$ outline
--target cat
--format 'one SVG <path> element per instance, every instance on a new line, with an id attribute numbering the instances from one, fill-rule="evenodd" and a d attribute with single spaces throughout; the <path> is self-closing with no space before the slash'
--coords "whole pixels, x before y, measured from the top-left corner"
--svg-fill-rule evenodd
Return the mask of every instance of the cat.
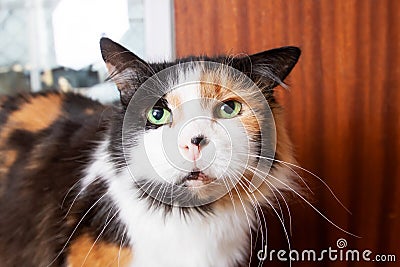
<path id="1" fill-rule="evenodd" d="M 295 162 L 290 141 L 285 129 L 280 107 L 274 97 L 274 87 L 281 85 L 299 59 L 300 49 L 296 47 L 282 47 L 247 56 L 189 57 L 161 63 L 148 63 L 117 43 L 105 37 L 100 40 L 101 53 L 110 75 L 120 93 L 120 104 L 105 105 L 77 94 L 52 92 L 24 94 L 0 99 L 0 266 L 128 266 L 132 267 L 161 266 L 248 266 L 252 243 L 251 233 L 260 223 L 262 206 L 274 206 L 277 191 L 281 194 L 298 186 L 287 169 L 279 161 Z"/>

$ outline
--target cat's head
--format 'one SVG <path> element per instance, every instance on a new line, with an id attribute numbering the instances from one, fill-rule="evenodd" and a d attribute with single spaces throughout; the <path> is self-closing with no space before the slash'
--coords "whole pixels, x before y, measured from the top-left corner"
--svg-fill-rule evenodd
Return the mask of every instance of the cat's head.
<path id="1" fill-rule="evenodd" d="M 279 108 L 274 99 L 274 87 L 281 85 L 296 63 L 300 55 L 300 50 L 295 47 L 284 47 L 242 57 L 189 57 L 166 63 L 148 63 L 120 45 L 106 38 L 101 38 L 101 51 L 112 79 L 116 84 L 120 92 L 122 109 L 113 132 L 112 151 L 119 166 L 126 164 L 130 171 L 133 184 L 143 190 L 144 195 L 167 205 L 190 206 L 200 206 L 231 197 L 239 197 L 248 198 L 250 193 L 262 198 L 270 194 L 271 187 L 284 188 L 284 184 L 288 184 L 287 175 L 278 165 L 274 159 L 293 162 L 289 141 L 279 114 Z"/>

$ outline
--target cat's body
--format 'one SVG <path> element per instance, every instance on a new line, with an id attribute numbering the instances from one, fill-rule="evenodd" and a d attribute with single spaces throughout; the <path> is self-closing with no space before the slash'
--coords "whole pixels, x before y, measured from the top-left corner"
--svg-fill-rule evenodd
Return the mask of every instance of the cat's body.
<path id="1" fill-rule="evenodd" d="M 223 73 L 228 70 L 193 62 L 197 60 L 227 63 L 227 58 L 189 58 L 172 63 L 148 64 L 118 45 L 107 39 L 102 39 L 102 53 L 112 77 L 121 92 L 121 106 L 108 107 L 78 95 L 51 93 L 27 95 L 1 99 L 0 122 L 0 261 L 4 266 L 132 266 L 186 266 L 224 266 L 247 265 L 251 245 L 250 234 L 257 226 L 258 215 L 255 201 L 265 204 L 274 202 L 271 187 L 288 191 L 281 183 L 291 186 L 288 171 L 278 164 L 272 163 L 270 173 L 273 178 L 252 191 L 247 187 L 252 182 L 248 180 L 217 197 L 213 195 L 219 192 L 218 178 L 231 173 L 234 177 L 238 169 L 224 169 L 228 152 L 232 162 L 243 162 L 242 154 L 251 153 L 258 157 L 260 150 L 260 133 L 263 121 L 255 123 L 254 113 L 259 112 L 258 102 L 250 103 L 254 110 L 248 109 L 246 101 L 238 105 L 238 97 L 225 90 L 232 77 Z M 285 48 L 253 56 L 253 62 L 265 57 L 257 73 L 256 62 L 246 63 L 241 59 L 229 59 L 229 64 L 244 73 L 260 86 L 272 111 L 277 137 L 275 158 L 290 162 L 294 161 L 279 109 L 273 98 L 272 89 L 286 77 L 298 59 L 299 49 Z M 162 91 L 160 99 L 149 114 L 129 124 L 130 106 L 138 89 L 150 76 L 172 66 L 180 66 L 169 73 L 167 88 L 188 83 L 188 88 Z M 186 167 L 195 164 L 186 176 L 184 169 L 164 167 L 168 159 L 160 148 L 167 139 L 169 144 L 177 126 L 181 129 L 178 136 L 179 150 L 183 156 L 194 160 L 182 163 Z M 213 104 L 205 104 L 205 98 L 221 101 L 217 108 L 225 108 L 230 116 L 235 111 L 228 107 L 241 109 L 231 118 L 204 120 L 206 116 L 213 117 L 214 105 L 210 113 L 207 108 Z M 245 82 L 236 80 L 237 84 L 230 85 L 235 93 L 246 99 L 256 101 L 255 93 L 246 93 Z M 215 145 L 215 157 L 209 167 L 201 167 L 211 149 L 205 139 Z M 173 114 L 168 122 L 162 123 L 150 117 L 160 111 Z M 276 79 L 269 77 L 262 81 L 260 76 L 267 65 Z M 249 167 L 253 172 L 258 160 L 250 159 Z M 148 109 L 146 97 L 137 102 Z M 231 147 L 225 145 L 228 140 L 224 131 L 230 134 Z M 165 181 L 156 179 L 154 173 L 159 174 Z M 193 78 L 201 83 L 191 85 Z M 141 106 L 134 114 L 142 114 Z M 192 118 L 201 118 L 190 125 Z M 249 177 L 247 171 L 242 178 Z M 198 189 L 199 184 L 207 187 Z M 216 78 L 221 85 L 215 84 Z"/>
<path id="2" fill-rule="evenodd" d="M 73 226 L 90 206 L 90 200 L 86 203 L 81 202 L 79 206 L 74 206 L 68 217 L 68 224 L 63 220 L 74 196 L 74 189 L 67 195 L 68 190 L 76 188 L 82 176 L 81 171 L 91 158 L 90 152 L 103 137 L 105 120 L 104 107 L 100 104 L 77 95 L 71 94 L 45 93 L 47 94 L 25 95 L 6 99 L 2 102 L 0 134 L 1 138 L 0 223 L 0 262 L 6 266 L 42 266 L 49 263 L 57 256 L 56 252 L 61 250 L 72 230 Z M 56 261 L 59 265 L 64 261 L 63 257 L 59 257 Z M 65 196 L 65 204 L 61 204 Z M 55 251 L 52 247 L 59 247 Z M 86 224 L 82 229 L 90 225 Z"/>

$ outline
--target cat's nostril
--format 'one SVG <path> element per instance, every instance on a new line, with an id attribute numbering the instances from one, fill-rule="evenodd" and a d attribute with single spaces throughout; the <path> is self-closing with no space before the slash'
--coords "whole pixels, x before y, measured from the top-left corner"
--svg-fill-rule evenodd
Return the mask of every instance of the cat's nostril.
<path id="1" fill-rule="evenodd" d="M 191 143 L 197 146 L 199 146 L 204 143 L 205 139 L 205 137 L 201 135 L 199 136 L 198 136 L 191 138 Z"/>

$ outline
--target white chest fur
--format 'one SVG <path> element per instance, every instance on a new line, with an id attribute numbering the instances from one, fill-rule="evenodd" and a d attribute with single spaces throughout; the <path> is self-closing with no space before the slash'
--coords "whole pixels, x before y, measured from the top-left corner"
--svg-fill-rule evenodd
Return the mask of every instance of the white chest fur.
<path id="1" fill-rule="evenodd" d="M 236 262 L 244 261 L 247 255 L 250 243 L 249 237 L 250 226 L 253 215 L 245 213 L 243 208 L 216 210 L 214 214 L 202 215 L 196 213 L 185 217 L 180 214 L 178 210 L 173 210 L 171 214 L 165 215 L 162 209 L 149 209 L 148 202 L 138 200 L 133 188 L 130 192 L 126 189 L 132 187 L 129 183 L 129 179 L 125 177 L 119 177 L 109 182 L 109 193 L 120 209 L 120 219 L 127 225 L 126 234 L 130 239 L 134 257 L 131 267 L 142 267 L 163 266 L 167 267 L 216 266 L 234 266 Z M 247 213 L 252 209 L 248 208 Z"/>
<path id="2" fill-rule="evenodd" d="M 232 206 L 221 208 L 216 207 L 212 214 L 202 215 L 195 213 L 185 217 L 176 209 L 166 216 L 163 209 L 150 209 L 148 201 L 138 200 L 142 194 L 133 186 L 133 182 L 128 170 L 123 171 L 117 174 L 106 150 L 108 142 L 104 142 L 98 149 L 94 161 L 86 171 L 86 176 L 81 183 L 84 188 L 94 181 L 99 177 L 108 185 L 108 194 L 120 212 L 119 217 L 125 225 L 125 235 L 129 238 L 133 253 L 133 260 L 129 267 L 198 267 L 225 267 L 235 266 L 235 263 L 245 261 L 250 248 L 250 231 L 253 226 L 255 216 L 249 202 L 245 209 L 240 202 Z"/>

